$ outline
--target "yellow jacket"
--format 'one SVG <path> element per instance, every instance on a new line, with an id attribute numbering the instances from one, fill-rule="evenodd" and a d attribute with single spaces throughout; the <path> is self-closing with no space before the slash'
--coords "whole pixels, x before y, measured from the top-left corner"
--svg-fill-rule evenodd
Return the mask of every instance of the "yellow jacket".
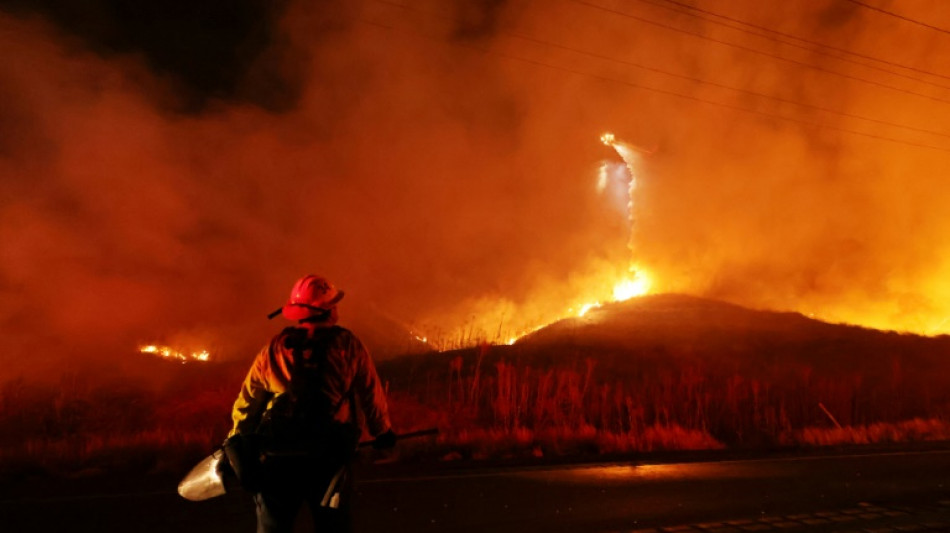
<path id="1" fill-rule="evenodd" d="M 306 335 L 302 328 L 286 328 L 258 353 L 245 379 L 232 411 L 233 427 L 229 435 L 255 433 L 263 415 L 283 395 L 288 394 L 293 386 L 300 390 L 300 378 L 292 386 L 292 376 L 299 376 L 315 363 L 323 367 L 314 374 L 320 378 L 316 381 L 304 382 L 305 386 L 319 389 L 307 393 L 318 393 L 335 412 L 331 413 L 334 421 L 357 424 L 355 400 L 363 414 L 369 431 L 374 437 L 391 429 L 385 393 L 370 355 L 358 338 L 347 329 L 337 326 L 326 328 L 318 328 L 314 333 L 325 341 L 319 348 L 308 347 L 296 349 L 297 354 L 295 358 L 293 344 Z"/>

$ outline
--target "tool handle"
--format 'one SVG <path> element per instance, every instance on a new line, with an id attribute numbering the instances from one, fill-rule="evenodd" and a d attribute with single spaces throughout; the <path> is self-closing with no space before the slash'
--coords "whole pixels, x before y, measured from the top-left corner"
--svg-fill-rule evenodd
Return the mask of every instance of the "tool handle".
<path id="1" fill-rule="evenodd" d="M 437 435 L 439 432 L 438 428 L 431 428 L 427 429 L 421 430 L 396 435 L 397 441 L 406 439 L 415 438 L 432 435 Z M 358 443 L 358 447 L 361 448 L 371 446 L 375 440 L 369 440 Z"/>
<path id="2" fill-rule="evenodd" d="M 428 429 L 401 434 L 396 436 L 397 441 L 406 439 L 439 434 L 438 428 L 430 428 Z M 310 455 L 310 452 L 304 451 L 268 451 L 264 454 L 271 457 L 304 457 Z M 357 448 L 371 447 L 375 440 L 369 440 L 358 443 Z"/>

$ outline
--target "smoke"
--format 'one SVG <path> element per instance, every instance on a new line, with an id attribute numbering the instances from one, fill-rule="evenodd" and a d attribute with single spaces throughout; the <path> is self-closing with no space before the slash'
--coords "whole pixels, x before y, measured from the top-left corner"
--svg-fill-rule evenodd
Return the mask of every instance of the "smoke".
<path id="1" fill-rule="evenodd" d="M 186 339 L 228 358 L 247 358 L 277 326 L 263 317 L 282 302 L 295 278 L 309 272 L 326 275 L 347 292 L 342 320 L 390 351 L 402 349 L 398 327 L 447 342 L 480 336 L 501 339 L 578 305 L 591 295 L 606 294 L 629 265 L 627 218 L 596 191 L 597 168 L 617 156 L 598 139 L 605 130 L 632 144 L 659 148 L 642 159 L 637 189 L 636 262 L 652 274 L 654 290 L 688 292 L 757 307 L 796 310 L 835 320 L 929 333 L 949 330 L 945 208 L 950 202 L 942 182 L 949 154 L 917 145 L 950 148 L 947 137 L 893 127 L 892 123 L 945 132 L 946 103 L 830 74 L 834 71 L 945 99 L 948 91 L 732 30 L 709 21 L 645 4 L 600 2 L 608 11 L 577 2 L 382 2 L 277 3 L 210 34 L 186 11 L 183 21 L 148 26 L 160 16 L 111 8 L 80 25 L 57 9 L 6 8 L 0 15 L 0 280 L 1 361 L 10 375 L 65 362 L 72 367 L 132 360 L 138 344 Z M 949 41 L 944 35 L 851 4 L 831 1 L 803 5 L 713 1 L 704 8 L 782 31 L 935 73 Z M 629 18 L 617 11 L 820 67 L 816 70 Z M 635 68 L 633 62 L 695 78 L 691 80 Z M 933 9 L 906 13 L 940 26 Z M 878 119 L 870 122 L 816 108 Z"/>

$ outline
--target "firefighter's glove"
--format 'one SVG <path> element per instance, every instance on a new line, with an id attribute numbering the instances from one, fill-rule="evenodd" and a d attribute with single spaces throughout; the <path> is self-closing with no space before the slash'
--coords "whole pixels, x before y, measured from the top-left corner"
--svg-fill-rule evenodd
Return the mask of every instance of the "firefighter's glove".
<path id="1" fill-rule="evenodd" d="M 391 429 L 376 437 L 372 444 L 372 447 L 377 450 L 382 450 L 391 449 L 395 447 L 397 439 L 396 435 Z"/>
<path id="2" fill-rule="evenodd" d="M 224 452 L 231 467 L 242 487 L 247 491 L 252 493 L 259 492 L 261 487 L 263 472 L 261 460 L 261 451 L 260 440 L 257 435 L 245 435 L 237 434 L 226 440 L 223 447 Z"/>

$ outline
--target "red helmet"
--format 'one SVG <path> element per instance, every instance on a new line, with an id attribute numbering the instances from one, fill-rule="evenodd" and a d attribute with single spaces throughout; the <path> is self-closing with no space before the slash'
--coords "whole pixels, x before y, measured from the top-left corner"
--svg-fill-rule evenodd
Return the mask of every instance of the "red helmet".
<path id="1" fill-rule="evenodd" d="M 298 280 L 293 287 L 289 299 L 279 312 L 286 318 L 292 320 L 301 320 L 324 313 L 333 308 L 343 298 L 344 294 L 325 278 L 310 274 Z"/>

